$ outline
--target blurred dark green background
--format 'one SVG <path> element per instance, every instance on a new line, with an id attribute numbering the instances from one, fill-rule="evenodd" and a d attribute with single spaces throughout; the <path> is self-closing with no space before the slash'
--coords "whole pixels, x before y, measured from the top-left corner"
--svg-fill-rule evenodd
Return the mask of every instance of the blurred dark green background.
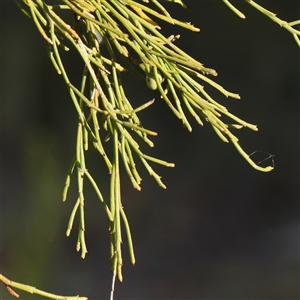
<path id="1" fill-rule="evenodd" d="M 150 154 L 176 163 L 176 169 L 156 168 L 169 188 L 163 191 L 143 170 L 142 192 L 134 191 L 127 177 L 123 176 L 123 203 L 131 224 L 137 260 L 136 266 L 131 267 L 124 244 L 124 282 L 116 284 L 115 299 L 299 299 L 299 78 L 299 48 L 290 34 L 242 1 L 235 2 L 248 18 L 240 20 L 220 1 L 186 1 L 189 7 L 185 10 L 174 4 L 166 4 L 175 17 L 191 22 L 202 29 L 200 33 L 192 33 L 168 25 L 164 33 L 182 34 L 177 44 L 208 67 L 215 68 L 219 74 L 217 81 L 226 88 L 241 95 L 243 100 L 227 99 L 213 90 L 207 88 L 217 100 L 243 119 L 258 125 L 259 133 L 244 129 L 238 133 L 242 144 L 248 153 L 255 151 L 266 151 L 275 155 L 275 170 L 270 173 L 260 173 L 252 169 L 231 146 L 221 142 L 208 124 L 201 128 L 193 121 L 193 133 L 188 133 L 159 98 L 156 92 L 151 92 L 128 74 L 124 78 L 128 93 L 136 105 L 157 97 L 155 105 L 141 114 L 144 126 L 159 132 L 154 149 L 142 148 Z M 76 199 L 76 183 L 74 179 L 67 203 L 62 203 L 61 195 L 66 173 L 74 153 L 77 117 L 61 77 L 57 75 L 47 56 L 44 43 L 32 21 L 20 12 L 13 1 L 1 0 L 1 228 L 0 267 L 2 273 L 13 280 L 29 284 L 58 294 L 87 296 L 91 299 L 108 299 L 111 285 L 108 222 L 96 197 L 87 184 L 86 191 L 86 219 L 88 255 L 83 261 L 75 249 L 77 228 L 75 224 L 71 237 L 66 238 L 65 233 L 70 212 Z M 299 1 L 258 1 L 283 19 L 291 21 L 300 18 Z M 88 165 L 100 184 L 107 200 L 109 176 L 100 158 L 92 153 L 88 160 Z M 78 57 L 72 49 L 66 59 L 76 82 L 82 70 L 77 61 Z M 1 284 L 0 299 L 12 299 Z M 40 297 L 20 292 L 22 299 L 40 299 Z"/>

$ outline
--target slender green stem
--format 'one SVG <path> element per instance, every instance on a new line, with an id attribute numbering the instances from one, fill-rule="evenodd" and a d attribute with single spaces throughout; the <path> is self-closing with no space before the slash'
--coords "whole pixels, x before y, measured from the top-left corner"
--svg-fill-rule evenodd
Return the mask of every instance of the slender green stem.
<path id="1" fill-rule="evenodd" d="M 244 14 L 240 11 L 227 0 L 223 0 L 224 3 L 238 16 L 243 19 L 245 19 L 246 18 Z"/>
<path id="2" fill-rule="evenodd" d="M 0 281 L 1 281 L 5 284 L 8 289 L 9 293 L 13 296 L 19 298 L 19 295 L 11 288 L 14 288 L 22 290 L 31 294 L 36 294 L 50 299 L 61 300 L 85 300 L 89 299 L 87 297 L 73 296 L 66 296 L 58 295 L 46 292 L 42 290 L 40 290 L 32 286 L 12 281 L 7 278 L 1 274 L 0 275 Z"/>

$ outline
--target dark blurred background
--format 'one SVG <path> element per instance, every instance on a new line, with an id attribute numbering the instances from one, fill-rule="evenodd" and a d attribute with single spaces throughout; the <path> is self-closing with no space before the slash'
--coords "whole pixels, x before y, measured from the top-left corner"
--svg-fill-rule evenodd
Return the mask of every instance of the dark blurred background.
<path id="1" fill-rule="evenodd" d="M 159 132 L 154 149 L 142 148 L 149 154 L 176 163 L 175 170 L 154 166 L 169 188 L 163 191 L 145 171 L 141 171 L 143 181 L 141 193 L 134 190 L 124 173 L 122 189 L 124 206 L 131 225 L 137 261 L 134 267 L 130 265 L 125 242 L 124 251 L 123 283 L 116 282 L 115 299 L 299 299 L 299 78 L 299 48 L 289 33 L 242 1 L 236 4 L 247 16 L 246 20 L 239 19 L 220 1 L 200 1 L 185 1 L 189 7 L 185 10 L 174 4 L 166 4 L 175 17 L 192 23 L 201 29 L 201 33 L 193 33 L 167 25 L 164 34 L 182 34 L 178 45 L 208 67 L 216 69 L 220 75 L 215 79 L 226 88 L 241 95 L 241 101 L 229 99 L 207 87 L 214 97 L 238 116 L 259 126 L 259 133 L 244 129 L 237 133 L 246 152 L 264 151 L 275 155 L 275 169 L 270 173 L 261 173 L 251 168 L 230 144 L 222 143 L 207 123 L 203 128 L 192 121 L 193 133 L 187 132 L 159 98 L 157 92 L 151 92 L 129 75 L 124 76 L 124 83 L 128 85 L 127 91 L 134 103 L 140 104 L 156 97 L 155 105 L 140 114 L 144 125 Z M 76 181 L 74 177 L 67 203 L 60 201 L 67 170 L 74 153 L 77 117 L 62 78 L 57 75 L 47 56 L 44 43 L 33 22 L 20 12 L 13 1 L 1 0 L 1 228 L 0 267 L 3 274 L 15 281 L 26 283 L 57 294 L 87 296 L 91 299 L 108 299 L 111 285 L 108 222 L 99 202 L 90 187 L 86 186 L 86 230 L 88 254 L 84 261 L 76 251 L 77 225 L 68 239 L 65 235 L 69 215 L 76 199 Z M 258 1 L 284 20 L 292 21 L 300 18 L 299 1 Z M 104 196 L 108 199 L 109 176 L 100 157 L 91 153 L 87 163 L 102 188 Z M 73 49 L 67 57 L 70 72 L 78 79 L 82 72 Z M 0 299 L 12 299 L 1 284 Z M 22 299 L 40 299 L 41 297 L 20 292 Z M 256 156 L 256 161 L 265 158 Z"/>

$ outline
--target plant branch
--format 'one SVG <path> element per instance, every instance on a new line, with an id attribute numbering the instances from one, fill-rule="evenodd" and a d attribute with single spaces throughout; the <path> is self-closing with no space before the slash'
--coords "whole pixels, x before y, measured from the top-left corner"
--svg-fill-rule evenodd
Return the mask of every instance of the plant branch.
<path id="1" fill-rule="evenodd" d="M 0 281 L 1 281 L 5 284 L 7 288 L 9 293 L 13 296 L 17 298 L 19 298 L 19 294 L 18 294 L 12 289 L 14 288 L 22 290 L 31 294 L 35 294 L 46 297 L 50 299 L 59 300 L 85 300 L 89 299 L 87 297 L 73 296 L 63 296 L 50 293 L 40 290 L 32 286 L 23 284 L 16 282 L 10 280 L 1 274 L 0 275 Z"/>
<path id="2" fill-rule="evenodd" d="M 78 124 L 75 155 L 68 172 L 62 197 L 65 202 L 74 169 L 77 173 L 77 198 L 70 216 L 66 234 L 70 235 L 75 217 L 79 217 L 78 237 L 76 247 L 77 251 L 81 250 L 81 255 L 83 259 L 88 251 L 85 240 L 85 209 L 84 186 L 86 179 L 90 182 L 109 220 L 110 238 L 110 253 L 113 275 L 122 280 L 122 229 L 124 225 L 128 242 L 131 262 L 135 264 L 135 258 L 129 224 L 122 205 L 121 192 L 120 165 L 121 160 L 135 190 L 141 190 L 141 178 L 135 164 L 136 157 L 141 160 L 143 166 L 161 188 L 166 188 L 160 177 L 152 167 L 152 163 L 174 168 L 174 164 L 147 154 L 141 150 L 140 141 L 151 147 L 155 146 L 148 136 L 157 136 L 156 132 L 143 126 L 138 113 L 153 104 L 154 100 L 146 101 L 134 109 L 121 81 L 123 73 L 129 69 L 139 76 L 150 89 L 158 91 L 161 97 L 174 114 L 188 130 L 192 131 L 187 112 L 202 126 L 205 120 L 211 125 L 219 138 L 224 142 L 231 142 L 237 150 L 251 166 L 260 171 L 269 172 L 273 167 L 262 167 L 254 163 L 238 143 L 238 139 L 231 131 L 236 129 L 247 128 L 256 131 L 258 127 L 239 118 L 227 110 L 225 106 L 220 104 L 205 91 L 203 84 L 211 86 L 227 98 L 240 99 L 238 94 L 228 91 L 210 77 L 218 75 L 214 69 L 208 68 L 174 44 L 179 36 L 163 36 L 159 22 L 167 22 L 195 32 L 200 30 L 191 24 L 174 19 L 160 2 L 156 0 L 150 1 L 155 5 L 156 9 L 132 0 L 115 1 L 111 0 L 63 0 L 64 5 L 49 5 L 43 0 L 17 0 L 18 4 L 25 13 L 32 18 L 41 36 L 45 39 L 49 57 L 55 69 L 64 80 L 78 116 Z M 87 154 L 90 150 L 90 143 L 103 159 L 110 175 L 110 202 L 106 203 L 101 192 L 100 185 L 88 170 Z M 70 48 L 76 51 L 84 65 L 79 87 L 70 80 L 69 71 L 60 51 L 69 51 Z M 74 24 L 68 24 L 60 15 L 62 10 L 69 12 L 74 18 Z M 297 37 L 298 32 L 290 30 L 297 22 L 279 23 Z M 276 17 L 253 2 L 247 1 L 277 22 Z M 242 18 L 244 16 L 228 1 L 224 1 L 226 5 Z M 112 143 L 112 153 L 107 153 L 106 143 Z M 181 0 L 170 0 L 185 7 Z M 231 121 L 226 122 L 223 116 Z M 22 8 L 21 3 L 27 8 Z"/>
<path id="3" fill-rule="evenodd" d="M 289 22 L 283 20 L 277 17 L 276 14 L 266 9 L 252 0 L 245 0 L 245 1 L 257 10 L 268 17 L 269 18 L 274 22 L 278 24 L 279 26 L 284 28 L 289 32 L 291 33 L 297 44 L 300 48 L 300 30 L 298 30 L 294 28 L 293 27 L 300 24 L 300 20 L 297 20 Z M 236 14 L 240 17 L 244 19 L 246 18 L 244 14 L 238 10 L 238 9 L 227 0 L 223 0 L 224 3 Z"/>

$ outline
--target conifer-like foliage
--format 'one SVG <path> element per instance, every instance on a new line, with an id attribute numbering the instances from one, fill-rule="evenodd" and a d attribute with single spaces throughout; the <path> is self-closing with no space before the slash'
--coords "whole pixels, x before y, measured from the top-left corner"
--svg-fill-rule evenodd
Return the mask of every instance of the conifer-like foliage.
<path id="1" fill-rule="evenodd" d="M 122 205 L 120 169 L 123 165 L 135 189 L 141 190 L 141 179 L 139 171 L 135 166 L 138 159 L 160 187 L 166 188 L 154 166 L 158 164 L 168 167 L 175 167 L 173 163 L 152 156 L 151 149 L 154 145 L 152 139 L 157 133 L 143 126 L 139 116 L 139 112 L 156 103 L 152 100 L 138 107 L 133 107 L 131 99 L 127 97 L 127 92 L 131 87 L 122 85 L 122 77 L 125 72 L 133 72 L 152 90 L 157 90 L 159 96 L 166 104 L 187 130 L 191 131 L 190 119 L 194 118 L 199 125 L 209 124 L 221 141 L 232 144 L 251 166 L 260 171 L 265 172 L 271 171 L 273 166 L 263 167 L 253 161 L 240 145 L 236 132 L 245 128 L 257 131 L 256 125 L 251 124 L 230 112 L 215 99 L 206 92 L 205 87 L 210 85 L 227 98 L 240 99 L 238 94 L 228 91 L 215 81 L 216 71 L 206 67 L 196 59 L 190 56 L 176 45 L 177 35 L 165 36 L 163 31 L 165 22 L 194 31 L 200 31 L 194 25 L 175 19 L 169 14 L 164 5 L 166 1 L 152 0 L 135 1 L 129 0 L 64 0 L 55 2 L 44 0 L 17 0 L 19 7 L 33 22 L 46 43 L 48 54 L 58 74 L 63 78 L 78 115 L 77 137 L 74 156 L 68 172 L 63 193 L 63 201 L 67 200 L 67 194 L 71 179 L 77 182 L 78 196 L 71 214 L 66 234 L 70 235 L 74 219 L 78 215 L 80 221 L 76 248 L 84 259 L 87 252 L 85 237 L 85 204 L 84 189 L 87 181 L 91 184 L 105 211 L 109 222 L 110 242 L 110 254 L 113 276 L 111 299 L 113 298 L 114 283 L 116 277 L 122 282 L 122 241 L 125 233 L 128 243 L 131 262 L 135 263 L 134 249 L 128 221 Z M 110 176 L 110 199 L 104 199 L 101 192 L 100 183 L 95 180 L 86 162 L 86 157 L 89 151 L 97 151 L 104 161 Z M 77 51 L 83 67 L 80 85 L 71 81 L 69 71 L 66 67 L 61 53 L 70 50 Z M 247 3 L 290 32 L 300 47 L 300 31 L 294 28 L 300 21 L 287 22 L 280 19 L 274 14 L 253 1 L 249 0 Z M 13 282 L 0 274 L 0 278 L 13 296 L 19 296 L 12 288 L 17 288 L 53 299 L 87 299 L 79 296 L 71 297 L 50 294 L 29 286 Z M 245 18 L 244 14 L 229 2 L 223 1 L 238 17 Z M 140 147 L 143 142 L 150 147 L 146 154 Z M 168 1 L 186 7 L 182 0 L 169 0 Z M 108 152 L 108 142 L 112 151 Z"/>

